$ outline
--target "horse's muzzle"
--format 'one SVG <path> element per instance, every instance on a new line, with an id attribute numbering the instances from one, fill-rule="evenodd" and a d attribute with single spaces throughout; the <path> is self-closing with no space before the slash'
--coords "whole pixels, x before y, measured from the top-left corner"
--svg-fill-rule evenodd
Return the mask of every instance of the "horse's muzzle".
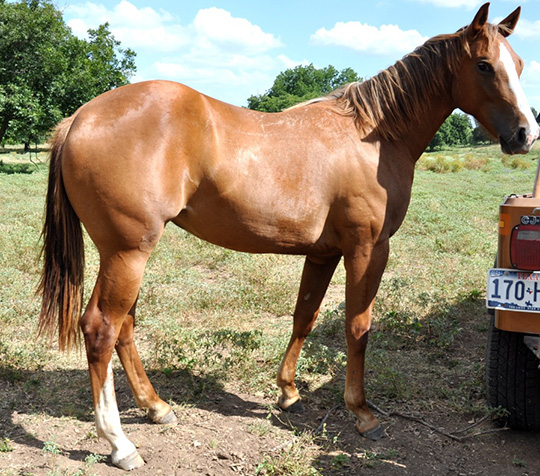
<path id="1" fill-rule="evenodd" d="M 539 134 L 539 129 L 537 125 L 535 128 L 521 127 L 506 139 L 501 133 L 499 139 L 502 151 L 506 154 L 512 155 L 517 154 L 525 154 L 529 152 L 532 146 L 537 139 Z"/>

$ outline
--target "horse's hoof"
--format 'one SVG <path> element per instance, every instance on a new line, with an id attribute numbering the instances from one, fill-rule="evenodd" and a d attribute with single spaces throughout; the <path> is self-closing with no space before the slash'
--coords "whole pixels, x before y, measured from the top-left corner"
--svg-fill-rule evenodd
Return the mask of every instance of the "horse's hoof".
<path id="1" fill-rule="evenodd" d="M 282 407 L 282 411 L 283 410 L 290 413 L 297 414 L 303 413 L 305 410 L 304 406 L 301 401 L 302 400 L 298 400 L 286 408 Z"/>
<path id="2" fill-rule="evenodd" d="M 144 461 L 137 451 L 136 451 L 124 458 L 118 461 L 113 461 L 113 464 L 123 470 L 130 471 L 142 467 L 145 463 Z"/>
<path id="3" fill-rule="evenodd" d="M 359 430 L 357 425 L 357 430 L 358 430 L 361 436 L 372 441 L 377 441 L 381 439 L 382 437 L 386 436 L 383 428 L 380 424 L 375 427 L 369 430 L 363 432 Z"/>
<path id="4" fill-rule="evenodd" d="M 159 418 L 151 419 L 155 422 L 154 423 L 162 425 L 167 425 L 176 424 L 178 420 L 172 409 L 168 413 L 163 416 Z"/>

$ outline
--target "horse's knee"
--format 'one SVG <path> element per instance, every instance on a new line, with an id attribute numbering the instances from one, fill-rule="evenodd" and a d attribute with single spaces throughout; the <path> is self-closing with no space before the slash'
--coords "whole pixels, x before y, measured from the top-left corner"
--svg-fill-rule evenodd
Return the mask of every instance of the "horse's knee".
<path id="1" fill-rule="evenodd" d="M 347 335 L 355 341 L 357 342 L 361 342 L 363 338 L 366 339 L 370 329 L 371 325 L 371 319 L 368 320 L 364 319 L 358 319 L 353 321 L 347 325 Z"/>

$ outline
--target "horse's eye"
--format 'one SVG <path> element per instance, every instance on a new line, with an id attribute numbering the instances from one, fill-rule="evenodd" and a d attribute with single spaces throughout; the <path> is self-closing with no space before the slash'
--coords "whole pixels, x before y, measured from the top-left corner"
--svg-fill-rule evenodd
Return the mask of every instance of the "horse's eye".
<path id="1" fill-rule="evenodd" d="M 478 69 L 483 73 L 489 73 L 493 72 L 493 69 L 490 64 L 484 61 L 480 61 L 477 65 Z"/>

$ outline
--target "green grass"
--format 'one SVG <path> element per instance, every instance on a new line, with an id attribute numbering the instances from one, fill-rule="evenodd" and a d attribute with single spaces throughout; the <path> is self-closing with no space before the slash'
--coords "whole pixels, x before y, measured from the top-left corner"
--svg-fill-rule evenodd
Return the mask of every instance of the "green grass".
<path id="1" fill-rule="evenodd" d="M 483 302 L 486 271 L 492 264 L 497 242 L 498 207 L 505 195 L 532 191 L 538 147 L 526 157 L 504 159 L 496 146 L 473 149 L 457 149 L 424 155 L 417 169 L 409 212 L 399 232 L 392 238 L 390 257 L 375 306 L 374 321 L 367 358 L 367 394 L 383 407 L 423 410 L 435 407 L 474 416 L 485 414 L 482 354 L 487 326 Z M 216 247 L 169 226 L 148 264 L 140 295 L 136 333 L 145 365 L 167 379 L 180 373 L 190 375 L 192 385 L 182 391 L 187 401 L 196 403 L 212 393 L 211 385 L 276 398 L 275 375 L 290 334 L 292 313 L 303 262 L 301 257 L 241 254 Z M 62 407 L 62 384 L 36 378 L 36 372 L 70 369 L 69 357 L 58 358 L 55 351 L 34 338 L 40 301 L 34 294 L 41 268 L 38 260 L 47 170 L 38 166 L 32 174 L 0 174 L 0 378 L 11 385 L 10 397 L 0 405 L 16 407 L 18 398 L 28 399 L 39 408 L 57 405 L 57 412 L 87 419 L 91 402 L 86 379 L 70 383 L 82 386 L 79 408 Z M 342 403 L 345 358 L 343 291 L 346 275 L 340 265 L 331 285 L 333 299 L 325 304 L 316 328 L 308 339 L 298 365 L 297 383 L 305 399 L 331 406 Z M 288 450 L 261 460 L 259 474 L 309 474 L 320 474 L 317 458 L 320 451 L 337 451 L 327 464 L 334 469 L 348 466 L 348 456 L 333 443 L 315 444 L 314 436 L 300 435 Z M 98 264 L 97 253 L 87 239 L 86 297 L 90 295 Z M 390 456 L 365 453 L 366 467 Z M 269 430 L 261 425 L 249 429 L 255 438 Z M 0 439 L 9 452 L 9 439 L 0 433 Z M 8 159 L 23 163 L 24 157 Z M 473 350 L 464 346 L 473 341 Z"/>

